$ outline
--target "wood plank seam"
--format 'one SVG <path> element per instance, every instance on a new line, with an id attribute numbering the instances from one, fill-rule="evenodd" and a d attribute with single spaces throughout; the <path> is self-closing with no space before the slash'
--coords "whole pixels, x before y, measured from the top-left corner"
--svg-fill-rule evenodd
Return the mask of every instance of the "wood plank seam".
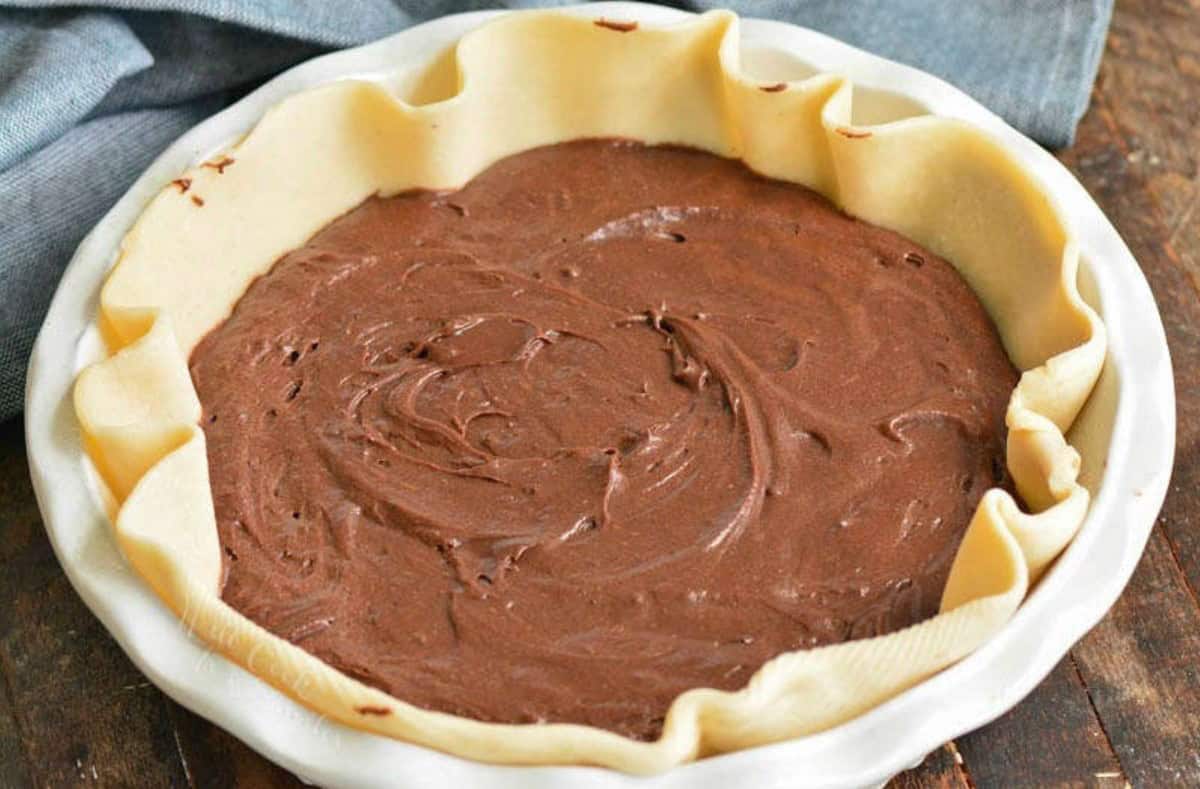
<path id="1" fill-rule="evenodd" d="M 1125 785 L 1129 785 L 1126 769 L 1122 763 L 1107 726 L 1097 707 L 1091 690 L 1074 656 L 1073 652 L 1069 652 L 1067 657 L 1076 676 L 1085 694 L 1086 699 L 1105 741 L 1106 746 L 1119 771 L 1118 777 L 1124 781 Z"/>
<path id="2" fill-rule="evenodd" d="M 196 789 L 197 784 L 187 758 L 180 735 L 179 728 L 174 719 L 175 715 L 169 715 L 171 722 L 172 733 L 178 757 L 188 786 L 192 789 Z"/>
<path id="3" fill-rule="evenodd" d="M 1200 612 L 1200 596 L 1190 582 L 1184 566 L 1180 557 L 1178 546 L 1166 529 L 1158 529 L 1163 535 L 1173 566 L 1184 589 L 1188 591 L 1194 607 Z"/>

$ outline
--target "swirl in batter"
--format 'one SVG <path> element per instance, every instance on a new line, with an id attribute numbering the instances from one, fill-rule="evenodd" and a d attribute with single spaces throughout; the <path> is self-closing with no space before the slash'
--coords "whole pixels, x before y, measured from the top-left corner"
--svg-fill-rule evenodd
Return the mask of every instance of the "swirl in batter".
<path id="1" fill-rule="evenodd" d="M 672 698 L 692 687 L 736 688 L 778 653 L 890 632 L 934 615 L 954 553 L 982 492 L 1003 480 L 1003 414 L 1017 377 L 982 306 L 949 264 L 904 238 L 845 216 L 810 190 L 757 176 L 739 163 L 694 150 L 612 141 L 579 141 L 530 151 L 499 162 L 455 193 L 416 192 L 365 202 L 279 261 L 193 353 L 190 367 L 201 398 L 224 567 L 223 598 L 251 619 L 349 674 L 413 704 L 492 722 L 566 721 L 595 725 L 638 738 L 655 737 Z"/>

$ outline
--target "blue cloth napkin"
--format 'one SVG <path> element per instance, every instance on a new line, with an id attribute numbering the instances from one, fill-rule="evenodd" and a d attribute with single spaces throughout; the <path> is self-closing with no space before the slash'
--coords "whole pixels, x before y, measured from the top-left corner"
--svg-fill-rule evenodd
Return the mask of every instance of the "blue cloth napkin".
<path id="1" fill-rule="evenodd" d="M 356 0 L 338 3 L 324 0 L 15 0 L 0 0 L 0 420 L 21 411 L 27 357 L 60 274 L 80 240 L 157 154 L 184 131 L 274 73 L 323 51 L 363 43 L 444 14 L 490 7 L 538 7 L 558 5 L 554 0 Z M 1030 136 L 1051 147 L 1067 146 L 1087 105 L 1111 12 L 1113 0 L 683 0 L 670 4 L 695 11 L 727 6 L 743 15 L 788 20 L 939 75 L 967 91 Z"/>

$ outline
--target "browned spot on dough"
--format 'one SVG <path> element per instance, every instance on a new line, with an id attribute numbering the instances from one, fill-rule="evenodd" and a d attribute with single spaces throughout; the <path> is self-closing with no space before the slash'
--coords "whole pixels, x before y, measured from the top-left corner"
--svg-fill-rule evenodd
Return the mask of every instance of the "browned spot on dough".
<path id="1" fill-rule="evenodd" d="M 859 130 L 843 127 L 838 127 L 836 130 L 837 133 L 849 139 L 862 139 L 872 137 L 872 132 L 869 131 Z"/>
<path id="2" fill-rule="evenodd" d="M 219 174 L 223 174 L 225 168 L 233 164 L 235 161 L 232 157 L 224 156 L 222 158 L 211 162 L 206 162 L 201 165 L 203 167 L 216 170 Z"/>
<path id="3" fill-rule="evenodd" d="M 772 93 L 781 92 L 787 88 L 787 84 L 783 82 L 779 82 L 768 85 L 762 85 L 758 88 L 765 92 Z"/>
<path id="4" fill-rule="evenodd" d="M 374 706 L 367 705 L 354 708 L 360 715 L 385 716 L 392 714 L 390 708 L 379 706 Z"/>
<path id="5" fill-rule="evenodd" d="M 192 182 L 191 178 L 177 178 L 170 183 L 179 189 L 180 194 L 186 193 L 190 187 Z"/>
<path id="6" fill-rule="evenodd" d="M 637 29 L 638 25 L 637 21 L 617 21 L 601 18 L 594 21 L 594 24 L 600 27 L 623 33 L 631 32 Z"/>
<path id="7" fill-rule="evenodd" d="M 196 194 L 191 197 L 192 202 L 197 206 L 200 207 L 204 205 L 204 200 Z"/>

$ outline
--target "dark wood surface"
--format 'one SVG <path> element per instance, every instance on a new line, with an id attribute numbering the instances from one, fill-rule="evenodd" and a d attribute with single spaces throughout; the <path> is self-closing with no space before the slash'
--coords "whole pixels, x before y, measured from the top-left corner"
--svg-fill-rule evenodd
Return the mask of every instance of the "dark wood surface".
<path id="1" fill-rule="evenodd" d="M 1200 175 L 1200 0 L 1118 1 L 1098 83 L 1075 146 L 1060 156 L 1110 215 L 1144 269 L 1161 308 L 1175 366 L 1179 424 L 1177 462 L 1168 498 L 1135 576 L 1111 612 L 1024 702 L 994 723 L 935 750 L 920 767 L 895 778 L 895 787 L 1120 786 L 1200 786 Z M 0 429 L 0 787 L 33 785 L 184 786 L 296 786 L 298 782 L 221 730 L 169 701 L 135 669 L 73 592 L 49 547 L 29 483 L 21 426 L 13 421 Z"/>

